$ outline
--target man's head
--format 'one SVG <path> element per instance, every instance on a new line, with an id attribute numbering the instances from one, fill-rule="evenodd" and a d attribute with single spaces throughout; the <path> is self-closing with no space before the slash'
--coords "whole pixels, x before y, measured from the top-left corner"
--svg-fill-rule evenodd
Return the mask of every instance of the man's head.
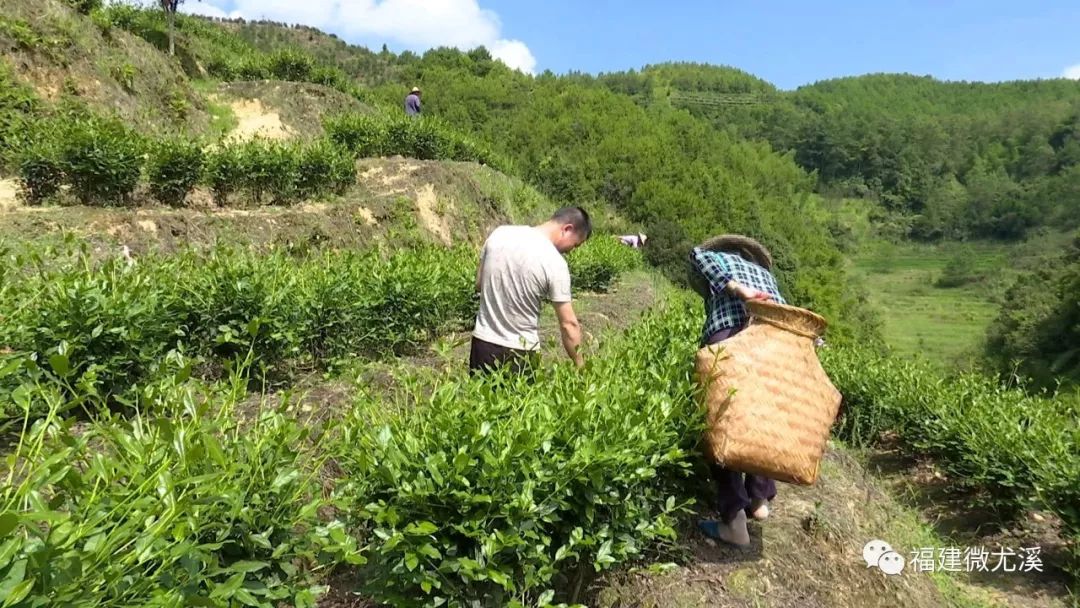
<path id="1" fill-rule="evenodd" d="M 419 96 L 421 95 L 421 90 L 417 87 L 413 87 L 410 93 Z"/>
<path id="2" fill-rule="evenodd" d="M 583 243 L 591 236 L 592 227 L 588 213 L 582 207 L 565 207 L 559 209 L 540 227 L 547 235 L 560 253 L 567 253 Z"/>

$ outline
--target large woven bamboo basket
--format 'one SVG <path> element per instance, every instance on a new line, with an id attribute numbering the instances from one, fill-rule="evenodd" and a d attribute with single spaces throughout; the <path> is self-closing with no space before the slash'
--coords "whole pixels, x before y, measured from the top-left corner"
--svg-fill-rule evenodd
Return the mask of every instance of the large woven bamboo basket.
<path id="1" fill-rule="evenodd" d="M 706 454 L 716 462 L 733 470 L 765 476 L 775 480 L 801 485 L 811 485 L 816 481 L 822 456 L 841 403 L 841 395 L 828 378 L 817 357 L 814 341 L 826 328 L 823 317 L 805 309 L 768 302 L 751 301 L 746 304 L 750 319 L 749 326 L 731 338 L 700 349 L 696 357 L 696 376 L 704 389 L 702 394 L 708 408 L 708 427 L 705 434 Z"/>

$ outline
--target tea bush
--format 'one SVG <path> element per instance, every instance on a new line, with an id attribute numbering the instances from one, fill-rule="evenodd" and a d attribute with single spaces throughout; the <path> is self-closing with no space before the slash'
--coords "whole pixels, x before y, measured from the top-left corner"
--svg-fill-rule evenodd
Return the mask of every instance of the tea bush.
<path id="1" fill-rule="evenodd" d="M 423 343 L 449 323 L 462 323 L 471 313 L 475 266 L 466 250 L 425 249 L 399 252 L 383 260 L 375 252 L 335 254 L 308 260 L 293 260 L 280 253 L 264 255 L 221 248 L 208 255 L 187 252 L 170 258 L 143 257 L 132 266 L 117 258 L 94 265 L 86 251 L 72 253 L 67 261 L 57 261 L 61 254 L 31 255 L 10 262 L 5 276 L 19 277 L 0 291 L 0 303 L 8 312 L 0 325 L 0 344 L 42 362 L 63 356 L 64 371 L 52 371 L 73 386 L 70 392 L 122 397 L 132 388 L 155 376 L 158 362 L 174 349 L 221 366 L 254 350 L 253 368 L 264 374 L 289 360 L 320 368 L 330 364 L 332 358 L 400 352 Z"/>
<path id="2" fill-rule="evenodd" d="M 303 198 L 312 198 L 326 193 L 341 194 L 356 182 L 356 171 L 354 159 L 345 149 L 325 141 L 320 141 L 301 150 L 298 165 L 298 176 L 296 186 L 297 195 Z"/>
<path id="3" fill-rule="evenodd" d="M 342 436 L 332 449 L 347 478 L 339 481 L 339 495 L 354 503 L 349 520 L 366 532 L 370 548 L 359 581 L 375 601 L 395 606 L 543 605 L 554 598 L 555 588 L 568 589 L 584 571 L 598 572 L 641 555 L 657 544 L 675 539 L 675 523 L 687 504 L 680 489 L 691 470 L 703 417 L 695 402 L 690 363 L 699 322 L 695 307 L 684 299 L 649 315 L 622 336 L 605 344 L 580 373 L 563 364 L 538 370 L 535 384 L 504 383 L 499 375 L 477 379 L 444 380 L 432 387 L 416 381 L 402 388 L 412 406 L 401 412 L 374 398 L 361 398 L 342 426 Z M 632 348 L 646 342 L 650 349 Z"/>
<path id="4" fill-rule="evenodd" d="M 320 577 L 335 563 L 363 563 L 361 552 L 340 521 L 319 517 L 333 503 L 323 498 L 317 475 L 326 459 L 310 429 L 285 413 L 284 405 L 262 408 L 255 419 L 246 421 L 238 410 L 236 385 L 198 389 L 177 376 L 147 392 L 146 411 L 127 418 L 105 416 L 89 420 L 78 432 L 58 415 L 69 406 L 58 391 L 46 384 L 20 394 L 26 412 L 44 403 L 48 414 L 21 434 L 0 492 L 0 567 L 5 607 L 117 605 L 137 606 L 275 606 L 284 601 L 298 607 L 313 607 Z"/>
<path id="5" fill-rule="evenodd" d="M 183 252 L 171 257 L 145 255 L 132 264 L 116 257 L 94 263 L 88 250 L 59 249 L 7 255 L 1 263 L 0 311 L 0 349 L 38 362 L 45 375 L 65 382 L 67 392 L 127 403 L 132 391 L 160 375 L 162 362 L 173 351 L 209 364 L 208 372 L 218 370 L 253 352 L 250 368 L 272 380 L 284 377 L 293 367 L 326 368 L 355 357 L 400 354 L 426 343 L 442 331 L 468 328 L 475 312 L 475 254 L 464 247 L 426 246 L 385 256 L 375 251 L 327 252 L 308 259 L 294 259 L 280 252 L 261 254 L 222 247 L 207 253 Z M 24 382 L 26 373 L 14 373 L 0 380 L 0 399 Z"/>
<path id="6" fill-rule="evenodd" d="M 894 432 L 909 450 L 934 456 L 957 488 L 981 491 L 983 501 L 1007 521 L 1018 516 L 1026 509 L 1037 505 L 1057 514 L 1065 523 L 1065 533 L 1080 543 L 1080 483 L 1080 443 L 1076 432 L 1080 425 L 1080 397 L 1061 395 L 1055 397 L 1031 395 L 1020 389 L 1003 387 L 991 378 L 976 374 L 963 374 L 954 378 L 944 378 L 925 364 L 883 357 L 859 348 L 832 347 L 821 352 L 824 365 L 844 398 L 844 413 L 840 422 L 840 434 L 858 446 L 869 444 L 886 431 Z"/>
<path id="7" fill-rule="evenodd" d="M 228 205 L 230 195 L 237 191 L 244 178 L 244 173 L 246 169 L 241 147 L 236 145 L 224 145 L 206 154 L 205 165 L 205 181 L 211 189 L 216 203 L 220 206 Z"/>
<path id="8" fill-rule="evenodd" d="M 251 200 L 257 204 L 262 204 L 268 195 L 271 202 L 275 204 L 288 204 L 296 201 L 296 184 L 299 178 L 299 148 L 282 142 L 254 139 L 239 144 L 243 170 L 240 183 L 241 189 L 247 192 Z"/>
<path id="9" fill-rule="evenodd" d="M 365 114 L 346 114 L 329 117 L 324 120 L 324 129 L 329 139 L 360 157 L 373 157 L 382 155 L 386 144 L 387 136 L 387 121 L 383 118 Z"/>
<path id="10" fill-rule="evenodd" d="M 507 162 L 488 150 L 434 118 L 412 118 L 399 116 L 344 114 L 324 119 L 324 129 L 330 139 L 362 157 L 389 156 L 397 155 L 424 160 L 451 160 L 483 163 L 498 169 L 506 168 Z"/>
<path id="11" fill-rule="evenodd" d="M 183 205 L 187 195 L 202 178 L 204 167 L 204 153 L 197 143 L 177 138 L 160 140 L 153 144 L 146 167 L 146 171 L 151 193 L 156 199 L 165 204 L 176 207 Z"/>
<path id="12" fill-rule="evenodd" d="M 125 202 L 136 186 L 140 178 L 143 161 L 143 143 L 138 135 L 117 121 L 94 118 L 82 120 L 69 117 L 64 119 L 65 124 L 58 129 L 56 136 L 60 164 L 73 191 L 82 203 L 96 205 L 111 205 Z"/>
<path id="13" fill-rule="evenodd" d="M 208 154 L 205 181 L 210 186 L 219 206 L 238 202 L 233 195 L 242 194 L 245 200 L 255 203 L 291 204 L 302 198 L 311 198 L 342 193 L 355 182 L 354 158 L 343 148 L 323 140 L 308 144 L 279 142 L 255 139 L 246 142 L 224 144 Z"/>
<path id="14" fill-rule="evenodd" d="M 16 153 L 24 147 L 26 135 L 39 110 L 40 102 L 32 89 L 19 82 L 10 67 L 5 63 L 0 65 L 0 168 L 12 165 L 18 155 Z"/>
<path id="15" fill-rule="evenodd" d="M 58 145 L 52 138 L 42 138 L 26 143 L 24 148 L 17 154 L 17 163 L 22 197 L 30 205 L 38 205 L 49 199 L 58 193 L 64 181 L 64 172 L 59 157 Z"/>
<path id="16" fill-rule="evenodd" d="M 579 288 L 594 291 L 607 291 L 620 274 L 638 268 L 644 263 L 638 250 L 627 247 L 609 235 L 593 235 L 586 243 L 571 252 L 567 257 L 571 264 L 573 285 Z"/>
<path id="17" fill-rule="evenodd" d="M 271 54 L 265 59 L 267 71 L 273 78 L 288 81 L 307 82 L 316 68 L 316 62 L 310 55 L 294 50 L 282 50 Z"/>

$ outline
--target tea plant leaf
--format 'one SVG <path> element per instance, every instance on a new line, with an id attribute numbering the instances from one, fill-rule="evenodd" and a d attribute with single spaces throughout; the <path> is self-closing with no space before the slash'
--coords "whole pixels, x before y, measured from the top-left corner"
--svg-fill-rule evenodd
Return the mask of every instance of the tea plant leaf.
<path id="1" fill-rule="evenodd" d="M 270 566 L 267 562 L 257 561 L 239 561 L 229 565 L 229 570 L 240 573 L 247 573 L 254 572 Z"/>
<path id="2" fill-rule="evenodd" d="M 15 513 L 9 512 L 0 513 L 0 538 L 6 537 L 8 535 L 15 529 L 19 522 L 19 516 Z"/>
<path id="3" fill-rule="evenodd" d="M 49 357 L 50 368 L 58 375 L 65 378 L 70 372 L 69 360 L 67 356 L 62 354 L 54 354 Z"/>
<path id="4" fill-rule="evenodd" d="M 2 581 L 0 581 L 0 597 L 6 598 L 3 606 L 8 606 L 13 605 L 22 599 L 25 595 L 17 599 L 12 599 L 17 590 L 22 586 L 26 584 L 27 590 L 32 584 L 33 580 L 24 580 L 27 562 L 25 558 L 14 563 L 10 568 Z"/>
<path id="5" fill-rule="evenodd" d="M 3 606 L 5 608 L 19 604 L 24 599 L 27 597 L 32 589 L 34 581 L 30 580 L 25 580 L 8 590 L 6 596 Z M 5 590 L 3 585 L 0 585 L 0 596 L 5 596 Z"/>

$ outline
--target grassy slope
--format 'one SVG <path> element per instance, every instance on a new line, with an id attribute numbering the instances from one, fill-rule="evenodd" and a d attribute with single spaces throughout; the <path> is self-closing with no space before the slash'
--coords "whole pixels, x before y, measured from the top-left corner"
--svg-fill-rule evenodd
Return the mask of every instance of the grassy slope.
<path id="1" fill-rule="evenodd" d="M 981 347 L 987 326 L 996 315 L 1002 298 L 1007 297 L 1007 290 L 1019 273 L 1039 262 L 1040 256 L 1053 253 L 1067 235 L 1049 234 L 1018 244 L 990 242 L 948 243 L 936 245 L 874 243 L 866 246 L 853 256 L 853 269 L 867 284 L 873 302 L 883 313 L 885 339 L 888 344 L 904 355 L 920 355 L 937 364 L 945 366 L 966 362 Z M 945 288 L 934 286 L 948 262 L 958 256 L 972 260 L 978 280 L 960 287 Z"/>
<path id="2" fill-rule="evenodd" d="M 12 67 L 22 80 L 30 84 L 41 98 L 56 102 L 66 96 L 84 102 L 101 111 L 116 112 L 128 123 L 144 131 L 183 130 L 201 134 L 211 127 L 205 99 L 194 90 L 178 64 L 141 39 L 116 28 L 104 31 L 88 18 L 77 13 L 61 0 L 4 0 L 0 12 L 0 44 L 5 50 L 1 60 Z M 15 29 L 4 25 L 23 24 L 33 33 L 28 36 L 15 33 Z"/>

